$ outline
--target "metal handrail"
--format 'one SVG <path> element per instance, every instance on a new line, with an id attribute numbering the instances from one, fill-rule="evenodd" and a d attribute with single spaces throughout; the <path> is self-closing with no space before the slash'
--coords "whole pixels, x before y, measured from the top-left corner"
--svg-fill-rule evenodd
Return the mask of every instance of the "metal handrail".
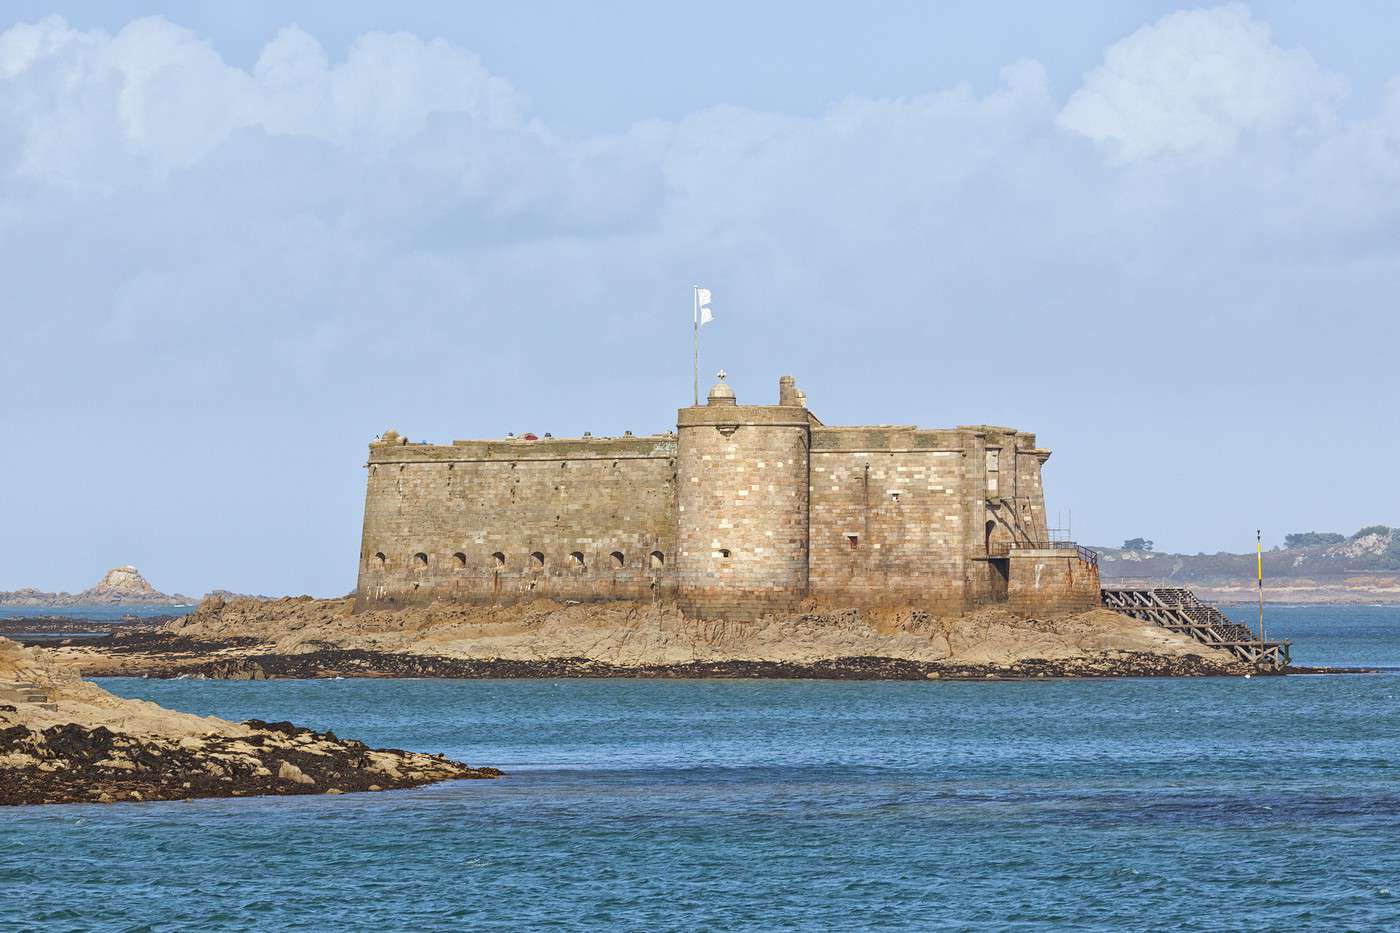
<path id="1" fill-rule="evenodd" d="M 1072 541 L 1043 541 L 1039 542 L 1009 542 L 994 544 L 989 547 L 989 556 L 1008 556 L 1011 550 L 1075 550 L 1080 559 L 1092 566 L 1098 567 L 1098 554 L 1091 549 L 1078 544 Z"/>

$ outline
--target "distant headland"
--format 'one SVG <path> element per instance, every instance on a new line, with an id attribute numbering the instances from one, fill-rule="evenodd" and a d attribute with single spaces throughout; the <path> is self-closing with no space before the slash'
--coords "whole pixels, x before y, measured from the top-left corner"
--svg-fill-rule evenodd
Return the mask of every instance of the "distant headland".
<path id="1" fill-rule="evenodd" d="M 1284 546 L 1265 551 L 1262 557 L 1266 599 L 1280 603 L 1331 603 L 1400 604 L 1400 528 L 1377 524 L 1365 527 L 1350 535 L 1330 532 L 1300 532 L 1287 535 Z M 1105 586 L 1132 587 L 1172 586 L 1190 588 L 1206 599 L 1225 602 L 1254 600 L 1255 596 L 1256 554 L 1244 553 L 1191 554 L 1158 552 L 1150 540 L 1138 538 L 1123 542 L 1122 548 L 1098 547 L 1100 573 Z"/>

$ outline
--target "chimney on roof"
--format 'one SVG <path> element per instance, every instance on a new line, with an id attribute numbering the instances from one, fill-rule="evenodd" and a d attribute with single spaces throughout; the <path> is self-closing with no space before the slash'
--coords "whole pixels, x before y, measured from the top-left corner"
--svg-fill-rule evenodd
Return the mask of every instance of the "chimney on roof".
<path id="1" fill-rule="evenodd" d="M 796 386 L 794 377 L 790 375 L 785 375 L 779 378 L 779 398 L 778 405 L 783 406 L 794 406 L 805 407 L 805 395 Z"/>

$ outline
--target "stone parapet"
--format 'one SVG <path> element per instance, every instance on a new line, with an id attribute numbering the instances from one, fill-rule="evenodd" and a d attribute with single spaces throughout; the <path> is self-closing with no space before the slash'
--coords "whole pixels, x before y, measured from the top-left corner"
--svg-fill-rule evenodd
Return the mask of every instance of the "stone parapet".
<path id="1" fill-rule="evenodd" d="M 1010 551 L 1009 563 L 1008 603 L 1011 610 L 1031 615 L 1039 613 L 1084 611 L 1097 607 L 1100 602 L 1100 580 L 1097 566 L 1083 559 L 1077 551 L 1063 548 L 1019 549 Z"/>

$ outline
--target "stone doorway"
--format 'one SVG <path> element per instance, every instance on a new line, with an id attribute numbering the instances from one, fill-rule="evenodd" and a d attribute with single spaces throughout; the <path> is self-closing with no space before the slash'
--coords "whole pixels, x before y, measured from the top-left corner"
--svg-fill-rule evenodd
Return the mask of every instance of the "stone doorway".
<path id="1" fill-rule="evenodd" d="M 992 558 L 988 560 L 990 585 L 990 598 L 992 602 L 1007 602 L 1009 597 L 1009 558 Z"/>

